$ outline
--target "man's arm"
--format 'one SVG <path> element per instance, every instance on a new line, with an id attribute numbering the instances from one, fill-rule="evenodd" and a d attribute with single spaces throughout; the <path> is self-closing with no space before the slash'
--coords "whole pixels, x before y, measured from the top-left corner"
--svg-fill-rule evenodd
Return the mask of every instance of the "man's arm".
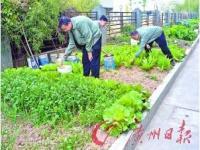
<path id="1" fill-rule="evenodd" d="M 140 49 L 136 52 L 135 57 L 139 57 L 139 56 L 142 52 L 144 49 L 145 45 L 147 42 L 147 40 L 143 38 L 142 37 L 140 44 Z"/>
<path id="2" fill-rule="evenodd" d="M 65 55 L 69 55 L 72 51 L 72 49 L 76 47 L 74 42 L 73 37 L 70 31 L 69 33 L 68 31 L 69 35 L 69 43 L 66 49 L 65 50 Z"/>

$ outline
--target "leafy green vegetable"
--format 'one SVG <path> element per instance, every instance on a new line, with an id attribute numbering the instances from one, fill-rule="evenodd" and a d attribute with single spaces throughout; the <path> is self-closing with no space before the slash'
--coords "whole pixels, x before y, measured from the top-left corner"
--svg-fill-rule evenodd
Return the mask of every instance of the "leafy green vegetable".
<path id="1" fill-rule="evenodd" d="M 164 30 L 167 36 L 171 37 L 172 38 L 182 39 L 184 40 L 193 41 L 197 36 L 197 35 L 194 30 L 195 29 L 192 29 L 183 25 L 174 25 L 170 27 L 165 27 Z"/>
<path id="2" fill-rule="evenodd" d="M 104 50 L 108 52 L 113 54 L 114 56 L 116 66 L 119 67 L 124 66 L 128 68 L 132 67 L 133 65 L 137 65 L 137 66 L 146 71 L 148 71 L 155 67 L 157 67 L 161 69 L 162 70 L 168 70 L 172 67 L 171 66 L 169 59 L 165 58 L 165 56 L 161 51 L 161 50 L 157 48 L 153 48 L 151 52 L 150 52 L 148 56 L 146 56 L 144 52 L 139 57 L 135 59 L 134 58 L 134 56 L 136 52 L 139 48 L 138 46 L 124 45 L 106 45 L 104 48 Z M 178 46 L 174 44 L 170 44 L 169 47 L 176 61 L 181 61 L 182 57 L 183 59 L 185 55 L 184 49 L 179 47 Z M 102 55 L 101 62 L 102 64 L 103 62 L 103 57 Z M 133 58 L 135 63 L 131 63 L 133 62 Z"/>
<path id="3" fill-rule="evenodd" d="M 175 45 L 170 45 L 169 47 L 173 56 L 176 61 L 179 61 L 184 58 L 185 54 L 184 49 L 182 48 L 180 48 Z"/>
<path id="4" fill-rule="evenodd" d="M 42 66 L 41 70 L 44 71 L 57 71 L 57 67 L 59 67 L 55 64 L 49 64 Z"/>
<path id="5" fill-rule="evenodd" d="M 63 120 L 70 122 L 75 117 L 79 118 L 79 123 L 86 125 L 90 125 L 97 122 L 102 120 L 102 112 L 116 100 L 120 98 L 124 94 L 128 92 L 133 90 L 133 87 L 129 85 L 120 84 L 114 81 L 102 80 L 91 78 L 86 78 L 81 75 L 77 74 L 61 74 L 56 71 L 47 71 L 36 69 L 34 70 L 30 68 L 20 68 L 16 69 L 9 69 L 5 70 L 2 74 L 2 83 L 1 81 L 2 92 L 1 96 L 2 100 L 2 111 L 6 110 L 5 103 L 8 107 L 12 107 L 15 112 L 13 117 L 15 117 L 20 113 L 25 113 L 33 118 L 34 122 L 38 124 L 45 123 L 49 123 L 53 125 Z M 86 119 L 85 116 L 90 116 L 91 118 Z"/>
<path id="6" fill-rule="evenodd" d="M 113 136 L 117 136 L 123 132 L 129 130 L 129 129 L 133 129 L 136 127 L 136 123 L 140 122 L 142 118 L 142 112 L 147 109 L 148 109 L 149 106 L 147 102 L 144 103 L 143 98 L 144 98 L 142 93 L 140 93 L 137 91 L 130 91 L 130 92 L 124 95 L 119 99 L 110 107 L 106 108 L 103 114 L 103 118 L 106 123 L 106 125 L 104 125 L 104 128 L 107 128 L 109 125 L 111 128 L 110 134 Z"/>
<path id="7" fill-rule="evenodd" d="M 158 68 L 162 71 L 165 70 L 169 70 L 171 67 L 170 60 L 168 59 L 164 56 L 162 57 L 161 55 L 159 59 L 158 58 L 157 64 Z"/>
<path id="8" fill-rule="evenodd" d="M 141 68 L 147 71 L 151 69 L 155 66 L 156 60 L 153 56 L 154 55 L 150 55 L 149 57 L 143 59 L 142 62 Z"/>

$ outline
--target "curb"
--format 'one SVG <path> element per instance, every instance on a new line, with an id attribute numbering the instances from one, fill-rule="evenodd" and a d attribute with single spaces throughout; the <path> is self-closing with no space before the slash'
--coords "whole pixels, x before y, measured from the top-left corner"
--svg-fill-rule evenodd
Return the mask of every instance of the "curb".
<path id="1" fill-rule="evenodd" d="M 198 36 L 190 48 L 186 49 L 186 56 L 183 61 L 184 62 L 177 63 L 174 67 L 168 74 L 164 79 L 163 81 L 153 93 L 149 99 L 151 108 L 148 112 L 144 112 L 143 117 L 143 119 L 141 123 L 143 131 L 144 130 L 145 130 L 151 121 L 151 120 L 156 113 L 156 112 L 163 100 L 166 95 L 173 84 L 173 83 L 180 72 L 184 66 L 194 50 L 194 49 L 199 41 L 200 35 L 198 35 Z M 128 133 L 125 133 L 121 135 L 109 149 L 110 150 L 132 150 L 136 148 L 137 143 L 134 139 L 136 138 L 133 131 L 129 131 Z"/>

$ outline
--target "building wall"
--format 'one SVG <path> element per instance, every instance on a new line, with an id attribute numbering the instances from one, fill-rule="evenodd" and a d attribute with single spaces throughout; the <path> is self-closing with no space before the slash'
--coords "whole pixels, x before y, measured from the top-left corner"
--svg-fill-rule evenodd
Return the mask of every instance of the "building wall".
<path id="1" fill-rule="evenodd" d="M 114 0 L 100 0 L 100 5 L 102 5 L 102 7 L 107 8 L 113 8 L 113 6 Z"/>

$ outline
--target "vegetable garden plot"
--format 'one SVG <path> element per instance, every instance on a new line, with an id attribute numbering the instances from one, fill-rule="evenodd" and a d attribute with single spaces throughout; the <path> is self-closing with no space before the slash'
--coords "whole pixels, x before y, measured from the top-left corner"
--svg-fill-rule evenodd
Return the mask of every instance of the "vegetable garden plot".
<path id="1" fill-rule="evenodd" d="M 10 69 L 6 70 L 2 75 L 2 98 L 3 102 L 2 109 L 5 113 L 7 115 L 13 118 L 20 114 L 25 114 L 37 125 L 46 124 L 56 127 L 60 124 L 67 126 L 71 130 L 68 138 L 57 139 L 57 143 L 61 146 L 70 145 L 74 148 L 78 146 L 76 140 L 81 141 L 83 145 L 91 140 L 90 138 L 91 133 L 89 132 L 87 128 L 102 121 L 106 121 L 104 128 L 113 124 L 116 124 L 116 119 L 119 126 L 116 126 L 109 134 L 117 136 L 120 134 L 136 127 L 136 122 L 141 120 L 142 111 L 146 110 L 148 105 L 146 101 L 142 101 L 148 98 L 149 94 L 143 90 L 142 86 L 135 86 L 127 85 L 113 81 L 106 81 L 90 78 L 86 78 L 82 76 L 82 67 L 81 63 L 69 63 L 72 65 L 73 73 L 68 75 L 63 75 L 57 72 L 57 65 L 53 64 L 46 65 L 40 70 L 33 70 L 28 68 Z M 138 62 L 131 64 L 132 57 L 127 54 L 127 52 L 133 53 L 136 49 L 135 47 L 125 45 L 120 47 L 114 46 L 109 50 L 112 52 L 112 48 L 116 50 L 114 55 L 120 59 L 117 64 L 117 67 L 124 66 L 130 70 L 131 67 L 136 65 L 142 69 Z M 153 54 L 162 55 L 162 53 L 155 49 Z M 76 132 L 77 128 L 83 130 L 85 131 L 80 134 Z M 156 78 L 152 73 L 149 80 L 156 80 Z M 86 137 L 90 139 L 84 142 L 84 140 L 80 137 Z M 126 101 L 127 96 L 127 104 L 121 103 L 122 99 Z M 177 58 L 181 58 L 185 55 L 177 55 Z M 130 104 L 135 99 L 137 103 Z M 129 64 L 125 64 L 126 60 L 129 60 Z M 12 107 L 12 114 L 8 109 Z M 95 144 L 89 145 L 87 145 L 92 148 Z M 147 57 L 143 53 L 143 58 Z M 71 129 L 75 125 L 76 129 L 72 129 Z M 67 129 L 65 134 L 69 134 Z M 103 75 L 106 72 L 102 72 Z M 135 118 L 135 121 L 131 118 Z M 125 57 L 120 57 L 121 55 Z"/>
<path id="2" fill-rule="evenodd" d="M 164 54 L 162 54 L 161 50 L 157 48 L 153 48 L 148 57 L 144 52 L 143 52 L 139 58 L 134 58 L 135 51 L 136 52 L 139 48 L 139 46 L 124 45 L 118 46 L 120 45 L 106 45 L 104 48 L 104 50 L 108 52 L 113 54 L 115 58 L 115 62 L 117 67 L 126 66 L 124 67 L 130 68 L 135 65 L 144 70 L 147 71 L 151 70 L 153 68 L 157 68 L 162 71 L 164 70 L 168 70 L 171 68 L 170 61 L 170 60 L 165 57 Z M 169 47 L 176 61 L 180 61 L 185 55 L 184 53 L 184 49 L 179 47 L 176 45 L 169 45 Z M 102 62 L 103 64 L 103 60 L 102 58 Z"/>
<path id="3" fill-rule="evenodd" d="M 71 63 L 73 70 L 73 74 L 63 75 L 57 72 L 57 66 L 53 64 L 45 66 L 40 70 L 34 70 L 27 68 L 9 69 L 2 73 L 2 80 L 1 84 L 2 90 L 2 106 L 3 116 L 17 120 L 26 116 L 27 120 L 39 126 L 39 131 L 43 126 L 47 128 L 37 132 L 38 138 L 47 138 L 44 140 L 38 140 L 33 143 L 25 141 L 14 143 L 23 148 L 31 147 L 38 142 L 35 149 L 48 146 L 51 148 L 60 149 L 68 148 L 69 149 L 76 149 L 81 147 L 86 148 L 96 149 L 100 148 L 91 143 L 91 130 L 93 125 L 100 122 L 105 121 L 106 123 L 101 129 L 105 129 L 110 126 L 114 126 L 109 134 L 113 136 L 118 136 L 122 133 L 135 128 L 137 123 L 141 121 L 142 112 L 148 109 L 148 102 L 147 100 L 150 95 L 145 89 L 152 89 L 156 88 L 171 68 L 169 61 L 158 48 L 154 48 L 147 58 L 144 52 L 137 60 L 133 61 L 134 53 L 138 50 L 138 46 L 119 45 L 106 45 L 103 50 L 114 54 L 117 70 L 112 72 L 101 72 L 103 79 L 112 79 L 118 81 L 113 81 L 89 78 L 82 77 L 82 67 L 81 63 Z M 169 46 L 176 61 L 181 61 L 184 56 L 184 49 L 170 42 Z M 13 132 L 8 137 L 4 126 L 3 131 L 4 146 L 6 149 L 10 140 Z M 24 125 L 29 129 L 24 132 L 34 131 L 37 126 L 32 127 Z M 145 86 L 151 83 L 148 81 L 153 81 L 155 85 L 148 88 Z M 142 83 L 142 85 L 133 86 L 129 84 Z M 112 143 L 110 141 L 105 149 L 107 149 Z M 137 77 L 135 69 L 139 72 Z M 77 57 L 81 58 L 80 52 Z M 130 83 L 125 85 L 121 82 Z M 122 79 L 118 76 L 125 76 Z M 103 66 L 103 56 L 101 62 Z M 138 80 L 139 76 L 144 76 Z M 32 139 L 32 134 L 28 135 Z M 133 76 L 137 78 L 129 78 Z M 138 82 L 131 82 L 136 80 Z"/>
<path id="4" fill-rule="evenodd" d="M 128 116 L 126 108 L 130 110 L 129 114 L 132 113 L 132 117 L 135 117 L 139 122 L 141 119 L 141 115 L 142 111 L 147 110 L 147 99 L 151 95 L 140 86 L 134 86 L 122 84 L 114 81 L 107 81 L 91 78 L 86 78 L 81 75 L 73 74 L 64 75 L 52 70 L 54 66 L 49 66 L 49 68 L 43 68 L 43 70 L 33 70 L 29 68 L 8 69 L 2 73 L 2 81 L 1 85 L 2 89 L 2 109 L 5 115 L 15 119 L 22 114 L 28 116 L 31 121 L 39 125 L 44 124 L 48 124 L 54 127 L 60 124 L 64 124 L 69 128 L 82 126 L 87 127 L 104 120 L 109 125 L 117 122 L 120 124 L 124 124 L 124 127 L 116 126 L 117 127 L 112 129 L 116 136 L 123 132 L 136 127 L 136 122 L 126 122 Z M 126 94 L 130 97 L 133 104 L 128 105 L 116 102 L 119 100 Z M 105 115 L 107 111 L 112 111 L 113 115 L 108 119 Z M 120 114 L 115 107 L 116 104 L 121 110 Z"/>

